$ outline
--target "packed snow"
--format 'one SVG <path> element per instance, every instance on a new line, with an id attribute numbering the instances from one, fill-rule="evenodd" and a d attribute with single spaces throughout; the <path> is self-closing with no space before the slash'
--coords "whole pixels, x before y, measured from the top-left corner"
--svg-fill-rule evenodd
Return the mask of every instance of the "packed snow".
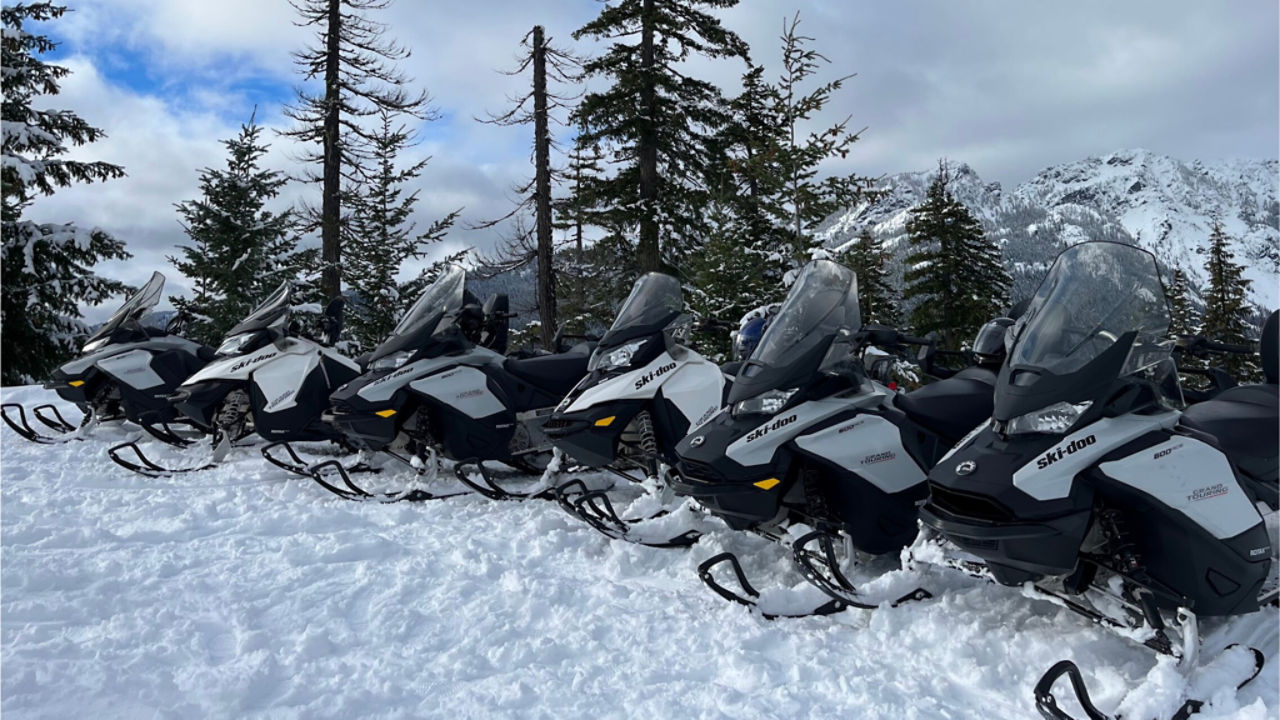
<path id="1" fill-rule="evenodd" d="M 266 464 L 253 448 L 239 449 L 218 469 L 161 479 L 136 476 L 106 459 L 107 444 L 138 435 L 136 429 L 102 426 L 84 441 L 44 446 L 26 442 L 7 427 L 0 431 L 2 711 L 6 718 L 370 717 L 664 717 L 1037 718 L 1030 688 L 1051 663 L 1070 657 L 1082 666 L 1098 707 L 1134 718 L 1172 714 L 1187 681 L 1172 662 L 1048 603 L 944 569 L 893 571 L 868 587 L 926 585 L 934 599 L 878 611 L 852 610 L 829 617 L 771 621 L 715 597 L 696 580 L 696 564 L 723 549 L 738 551 L 758 585 L 792 585 L 800 596 L 808 592 L 779 547 L 720 527 L 689 550 L 658 550 L 607 540 L 548 502 L 497 503 L 473 496 L 419 504 L 356 504 Z M 1261 676 L 1241 691 L 1217 686 L 1202 717 L 1262 720 L 1280 713 L 1280 618 L 1270 609 L 1227 622 L 1203 620 L 1205 657 L 1239 641 L 1262 649 L 1269 661 Z M 52 399 L 52 393 L 31 387 L 3 389 L 2 400 L 29 404 Z M 171 463 L 181 456 L 151 440 L 143 446 Z"/>

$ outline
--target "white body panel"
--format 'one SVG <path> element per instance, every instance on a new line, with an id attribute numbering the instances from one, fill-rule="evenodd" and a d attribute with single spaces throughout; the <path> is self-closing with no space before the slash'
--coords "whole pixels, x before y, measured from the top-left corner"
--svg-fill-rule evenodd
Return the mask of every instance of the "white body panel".
<path id="1" fill-rule="evenodd" d="M 1240 486 L 1225 455 L 1206 443 L 1189 437 L 1178 436 L 1120 460 L 1102 463 L 1099 467 L 1107 476 L 1159 499 L 1164 504 L 1182 513 L 1219 539 L 1231 538 L 1256 526 L 1263 520 Z"/>
<path id="2" fill-rule="evenodd" d="M 256 367 L 252 373 L 252 381 L 266 400 L 261 412 L 269 413 L 283 411 L 297 406 L 298 393 L 304 381 L 320 363 L 320 353 L 283 354 L 266 363 Z"/>
<path id="3" fill-rule="evenodd" d="M 766 419 L 758 427 L 734 441 L 726 450 L 726 455 L 735 462 L 744 466 L 762 465 L 770 462 L 779 446 L 794 438 L 813 424 L 841 412 L 847 411 L 857 404 L 849 398 L 825 398 L 807 402 Z"/>
<path id="4" fill-rule="evenodd" d="M 250 353 L 225 358 L 211 363 L 181 384 L 187 386 L 213 380 L 248 381 L 251 375 L 263 369 L 267 363 L 276 363 L 290 357 L 312 357 L 317 363 L 321 354 L 359 373 L 359 367 L 355 362 L 336 352 L 309 340 L 291 337 L 283 339 L 278 345 L 273 343 Z M 285 364 L 301 373 L 300 366 L 292 359 Z M 271 390 L 263 390 L 269 403 L 273 396 Z M 273 390 L 280 376 L 273 372 Z M 300 376 L 291 384 L 299 384 L 304 376 Z"/>
<path id="5" fill-rule="evenodd" d="M 1020 468 L 1013 475 L 1013 485 L 1037 500 L 1063 499 L 1069 496 L 1075 476 L 1113 450 L 1147 433 L 1162 429 L 1170 429 L 1176 424 L 1178 413 L 1171 411 L 1146 416 L 1127 415 L 1099 420 L 1071 434 L 1035 460 Z"/>
<path id="6" fill-rule="evenodd" d="M 692 351 L 687 352 L 678 360 L 665 351 L 646 366 L 605 380 L 583 392 L 569 406 L 558 408 L 562 412 L 579 412 L 600 404 L 622 400 L 647 400 L 653 398 L 660 389 L 688 420 L 691 428 L 712 417 L 719 408 L 723 394 L 724 378 L 718 366 Z"/>
<path id="7" fill-rule="evenodd" d="M 358 396 L 365 400 L 376 402 L 388 401 L 400 388 L 421 378 L 449 367 L 462 366 L 478 367 L 488 364 L 502 364 L 503 356 L 485 348 L 476 347 L 462 355 L 452 355 L 418 360 L 398 369 L 379 379 L 369 383 L 358 391 Z"/>
<path id="8" fill-rule="evenodd" d="M 879 415 L 856 415 L 846 421 L 809 435 L 802 435 L 796 439 L 796 446 L 856 473 L 884 492 L 895 493 L 925 482 L 926 474 L 908 454 L 902 444 L 900 428 Z"/>
<path id="9" fill-rule="evenodd" d="M 487 389 L 487 377 L 484 372 L 474 367 L 462 366 L 414 381 L 409 386 L 414 390 L 428 396 L 473 418 L 482 418 L 504 411 L 505 405 Z"/>
<path id="10" fill-rule="evenodd" d="M 179 349 L 184 350 L 194 355 L 199 347 L 198 344 L 175 335 L 168 335 L 148 339 L 147 341 L 108 345 L 88 355 L 69 362 L 60 367 L 69 375 L 79 375 L 95 364 L 99 364 L 115 356 L 140 350 L 151 354 L 173 349 Z"/>
<path id="11" fill-rule="evenodd" d="M 151 366 L 151 360 L 156 356 L 152 351 L 141 349 L 134 349 L 100 360 L 97 364 L 100 370 L 114 378 L 117 382 L 138 389 L 145 389 L 155 387 L 163 384 L 163 380 Z"/>

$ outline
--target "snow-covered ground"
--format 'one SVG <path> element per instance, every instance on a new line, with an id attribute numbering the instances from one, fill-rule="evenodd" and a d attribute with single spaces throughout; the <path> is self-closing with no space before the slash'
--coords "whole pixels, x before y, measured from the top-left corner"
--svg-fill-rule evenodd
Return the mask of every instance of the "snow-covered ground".
<path id="1" fill-rule="evenodd" d="M 421 504 L 370 505 L 341 500 L 241 449 L 219 469 L 165 479 L 139 477 L 109 462 L 103 450 L 128 432 L 100 427 L 91 440 L 51 446 L 30 445 L 6 427 L 0 433 L 0 608 L 1 710 L 6 718 L 291 717 L 624 718 L 1036 718 L 1030 689 L 1047 666 L 1065 657 L 1081 663 L 1099 706 L 1110 711 L 1123 701 L 1131 719 L 1174 711 L 1181 685 L 1172 663 L 1044 602 L 952 573 L 886 577 L 886 584 L 925 582 L 937 597 L 923 603 L 809 619 L 768 621 L 706 592 L 693 571 L 699 561 L 723 549 L 741 550 L 754 577 L 800 585 L 781 551 L 759 539 L 716 530 L 691 550 L 657 550 L 608 541 L 546 502 L 496 503 L 473 496 Z M 1280 713 L 1280 619 L 1272 610 L 1224 623 L 1203 622 L 1206 654 L 1242 639 L 1269 656 L 1263 675 L 1243 690 L 1221 689 L 1202 717 L 1264 719 Z M 50 396 L 37 388 L 8 388 L 2 400 L 30 403 Z"/>

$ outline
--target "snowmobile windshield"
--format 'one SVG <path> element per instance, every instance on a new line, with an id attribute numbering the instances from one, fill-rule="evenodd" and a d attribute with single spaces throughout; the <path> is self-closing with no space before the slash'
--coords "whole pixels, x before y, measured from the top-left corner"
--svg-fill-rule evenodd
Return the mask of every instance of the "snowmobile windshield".
<path id="1" fill-rule="evenodd" d="M 165 279 L 161 273 L 155 272 L 144 286 L 126 300 L 116 311 L 86 342 L 86 348 L 97 342 L 111 337 L 114 332 L 127 323 L 138 321 L 153 308 L 157 305 L 162 295 Z"/>
<path id="2" fill-rule="evenodd" d="M 785 390 L 807 384 L 817 372 L 823 370 L 832 341 L 839 335 L 852 337 L 861 327 L 856 278 L 852 270 L 830 260 L 813 260 L 803 268 L 778 312 L 769 324 L 756 348 L 740 372 L 729 397 L 732 404 L 770 390 Z"/>
<path id="3" fill-rule="evenodd" d="M 636 281 L 630 294 L 622 305 L 614 322 L 598 344 L 603 347 L 611 347 L 640 336 L 660 332 L 681 314 L 684 306 L 681 284 L 674 276 L 652 272 L 643 276 Z"/>
<path id="4" fill-rule="evenodd" d="M 265 329 L 271 326 L 286 316 L 289 312 L 292 293 L 292 288 L 289 282 L 285 281 L 249 315 L 228 331 L 226 338 L 229 339 L 237 335 Z"/>
<path id="5" fill-rule="evenodd" d="M 1171 320 L 1155 258 L 1143 249 L 1118 243 L 1094 241 L 1073 246 L 1059 255 L 1018 324 L 1016 339 L 1008 357 L 1011 368 L 1041 369 L 1058 376 L 1075 372 L 1113 346 L 1125 333 L 1137 333 L 1119 376 L 1124 376 L 1144 370 L 1169 358 L 1172 347 L 1167 338 Z"/>
<path id="6" fill-rule="evenodd" d="M 379 345 L 370 357 L 370 361 L 415 347 L 451 324 L 445 320 L 456 319 L 464 304 L 466 273 L 460 266 L 454 265 L 448 268 L 427 288 L 396 325 L 390 336 Z"/>

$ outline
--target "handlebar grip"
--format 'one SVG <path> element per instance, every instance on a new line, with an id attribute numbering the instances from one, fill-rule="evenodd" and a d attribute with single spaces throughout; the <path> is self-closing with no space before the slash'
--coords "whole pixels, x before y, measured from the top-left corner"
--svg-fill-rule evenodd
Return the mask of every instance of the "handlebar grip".
<path id="1" fill-rule="evenodd" d="M 1237 354 L 1252 354 L 1256 351 L 1254 345 L 1244 345 L 1221 343 L 1206 340 L 1203 346 L 1209 350 Z"/>
<path id="2" fill-rule="evenodd" d="M 933 341 L 928 339 L 907 335 L 899 334 L 898 342 L 915 345 L 929 345 L 933 343 Z"/>

